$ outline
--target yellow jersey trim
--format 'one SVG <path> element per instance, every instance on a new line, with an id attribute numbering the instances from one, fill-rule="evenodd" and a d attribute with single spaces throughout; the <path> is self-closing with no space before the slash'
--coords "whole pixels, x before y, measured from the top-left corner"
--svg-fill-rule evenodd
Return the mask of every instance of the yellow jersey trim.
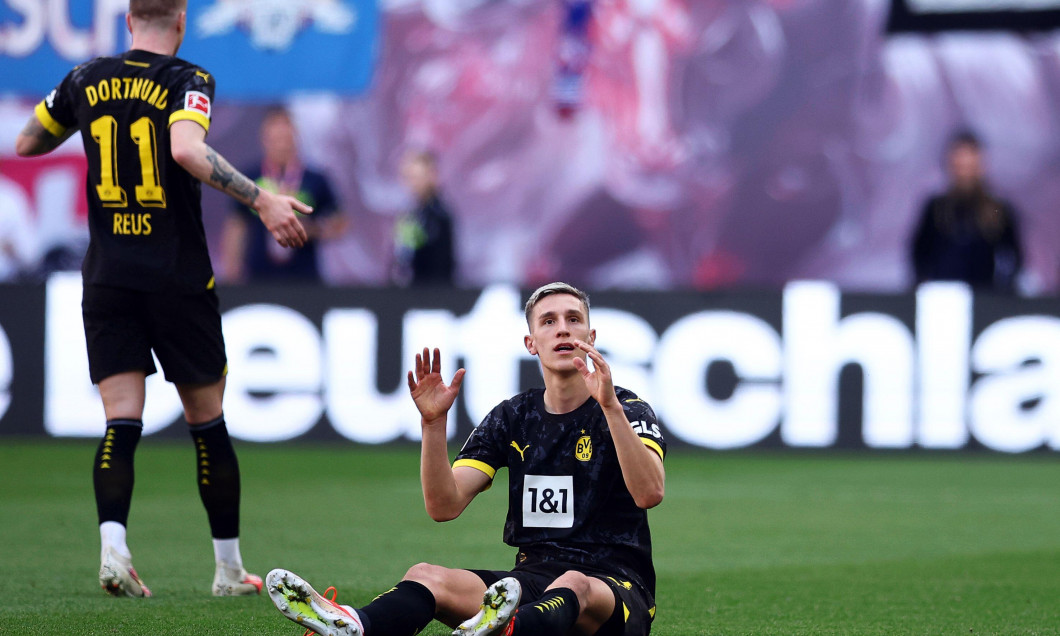
<path id="1" fill-rule="evenodd" d="M 642 442 L 652 450 L 654 450 L 660 457 L 660 459 L 664 459 L 664 454 L 663 450 L 659 444 L 652 440 L 645 438 L 640 438 Z"/>
<path id="2" fill-rule="evenodd" d="M 151 68 L 149 63 L 133 61 L 129 60 L 125 60 L 123 64 L 144 68 Z"/>
<path id="3" fill-rule="evenodd" d="M 208 282 L 206 288 L 207 290 L 211 290 L 215 288 L 216 280 L 215 282 L 215 277 L 212 276 L 210 280 Z"/>
<path id="4" fill-rule="evenodd" d="M 199 124 L 207 131 L 209 131 L 210 121 L 206 116 L 194 111 L 182 110 L 178 110 L 171 115 L 169 119 L 168 125 L 171 126 L 177 121 L 184 120 L 190 120 Z"/>
<path id="5" fill-rule="evenodd" d="M 476 469 L 486 474 L 491 480 L 495 477 L 496 471 L 494 468 L 483 462 L 472 459 L 459 459 L 453 464 L 453 468 L 461 467 L 464 466 Z"/>
<path id="6" fill-rule="evenodd" d="M 62 137 L 65 133 L 67 128 L 58 123 L 50 114 L 44 101 L 42 101 L 35 106 L 35 113 L 42 126 L 50 133 L 56 137 Z"/>

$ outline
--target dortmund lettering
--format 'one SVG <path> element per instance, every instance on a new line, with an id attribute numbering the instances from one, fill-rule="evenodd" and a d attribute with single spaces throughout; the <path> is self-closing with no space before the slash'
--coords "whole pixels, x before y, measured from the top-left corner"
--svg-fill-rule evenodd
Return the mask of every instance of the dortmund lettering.
<path id="1" fill-rule="evenodd" d="M 158 84 L 149 79 L 124 77 L 112 77 L 98 81 L 95 85 L 85 85 L 85 95 L 89 105 L 94 107 L 100 102 L 107 102 L 117 100 L 141 100 L 163 111 L 167 108 L 169 89 L 164 89 Z"/>

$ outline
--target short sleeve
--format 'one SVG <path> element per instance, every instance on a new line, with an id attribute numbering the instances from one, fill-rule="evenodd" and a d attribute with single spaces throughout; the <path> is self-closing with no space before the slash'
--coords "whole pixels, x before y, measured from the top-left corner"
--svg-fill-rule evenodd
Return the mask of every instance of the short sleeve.
<path id="1" fill-rule="evenodd" d="M 190 120 L 200 124 L 208 133 L 212 117 L 212 103 L 214 98 L 215 84 L 213 76 L 201 68 L 190 67 L 186 72 L 171 101 L 171 106 L 168 124 L 171 126 L 175 122 L 183 120 Z"/>
<path id="2" fill-rule="evenodd" d="M 76 109 L 76 89 L 74 77 L 75 68 L 63 79 L 61 83 L 46 96 L 35 108 L 35 114 L 41 125 L 53 135 L 59 137 L 63 136 L 67 130 L 77 124 Z"/>
<path id="3" fill-rule="evenodd" d="M 453 467 L 467 466 L 477 469 L 488 475 L 492 481 L 498 469 L 507 466 L 507 445 L 504 440 L 509 438 L 505 405 L 501 404 L 494 408 L 471 434 L 458 454 Z"/>
<path id="4" fill-rule="evenodd" d="M 634 430 L 646 446 L 658 454 L 661 459 L 665 459 L 666 443 L 653 410 L 648 403 L 631 394 L 627 394 L 621 401 L 627 418 Z"/>

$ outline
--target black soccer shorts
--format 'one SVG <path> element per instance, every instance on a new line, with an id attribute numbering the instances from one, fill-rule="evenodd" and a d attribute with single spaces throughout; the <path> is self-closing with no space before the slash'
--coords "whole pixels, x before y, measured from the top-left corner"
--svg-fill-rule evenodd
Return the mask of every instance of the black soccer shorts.
<path id="1" fill-rule="evenodd" d="M 168 381 L 179 384 L 208 384 L 220 380 L 226 374 L 227 366 L 217 294 L 212 290 L 189 295 L 146 292 L 106 286 L 86 285 L 83 292 L 82 308 L 91 380 L 95 384 L 115 374 L 132 371 L 143 371 L 149 376 L 157 371 L 151 353 L 153 349 Z"/>
<path id="2" fill-rule="evenodd" d="M 655 613 L 654 599 L 637 585 L 618 576 L 612 576 L 573 564 L 550 561 L 520 562 L 512 571 L 480 570 L 468 570 L 480 577 L 487 587 L 504 577 L 512 577 L 519 581 L 522 589 L 521 605 L 540 598 L 548 587 L 562 574 L 571 570 L 582 572 L 588 576 L 599 579 L 608 584 L 615 596 L 615 611 L 594 636 L 649 636 Z"/>

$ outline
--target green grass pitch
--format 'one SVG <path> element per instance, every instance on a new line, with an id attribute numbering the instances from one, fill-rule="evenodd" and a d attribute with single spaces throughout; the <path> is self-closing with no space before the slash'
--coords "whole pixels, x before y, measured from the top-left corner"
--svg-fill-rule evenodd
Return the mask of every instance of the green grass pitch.
<path id="1" fill-rule="evenodd" d="M 761 634 L 1060 634 L 1060 463 L 1053 457 L 900 455 L 717 454 L 676 449 L 668 459 L 667 500 L 651 513 L 659 587 L 655 635 Z M 146 439 L 141 444 L 130 534 L 136 567 L 156 596 L 145 600 L 108 598 L 97 586 L 98 546 L 90 468 L 95 442 L 4 441 L 0 447 L 0 526 L 2 534 L 0 634 L 271 634 L 297 636 L 301 631 L 277 612 L 266 597 L 215 599 L 209 596 L 213 562 L 205 515 L 197 499 L 192 445 Z M 399 579 L 410 564 L 422 561 L 461 567 L 505 568 L 514 552 L 501 544 L 505 487 L 490 489 L 456 522 L 435 524 L 423 513 L 415 448 L 239 444 L 244 490 L 242 547 L 248 566 L 263 576 L 272 566 L 293 569 L 318 586 L 337 585 L 341 601 L 361 605 Z M 449 633 L 436 622 L 424 634 Z"/>

